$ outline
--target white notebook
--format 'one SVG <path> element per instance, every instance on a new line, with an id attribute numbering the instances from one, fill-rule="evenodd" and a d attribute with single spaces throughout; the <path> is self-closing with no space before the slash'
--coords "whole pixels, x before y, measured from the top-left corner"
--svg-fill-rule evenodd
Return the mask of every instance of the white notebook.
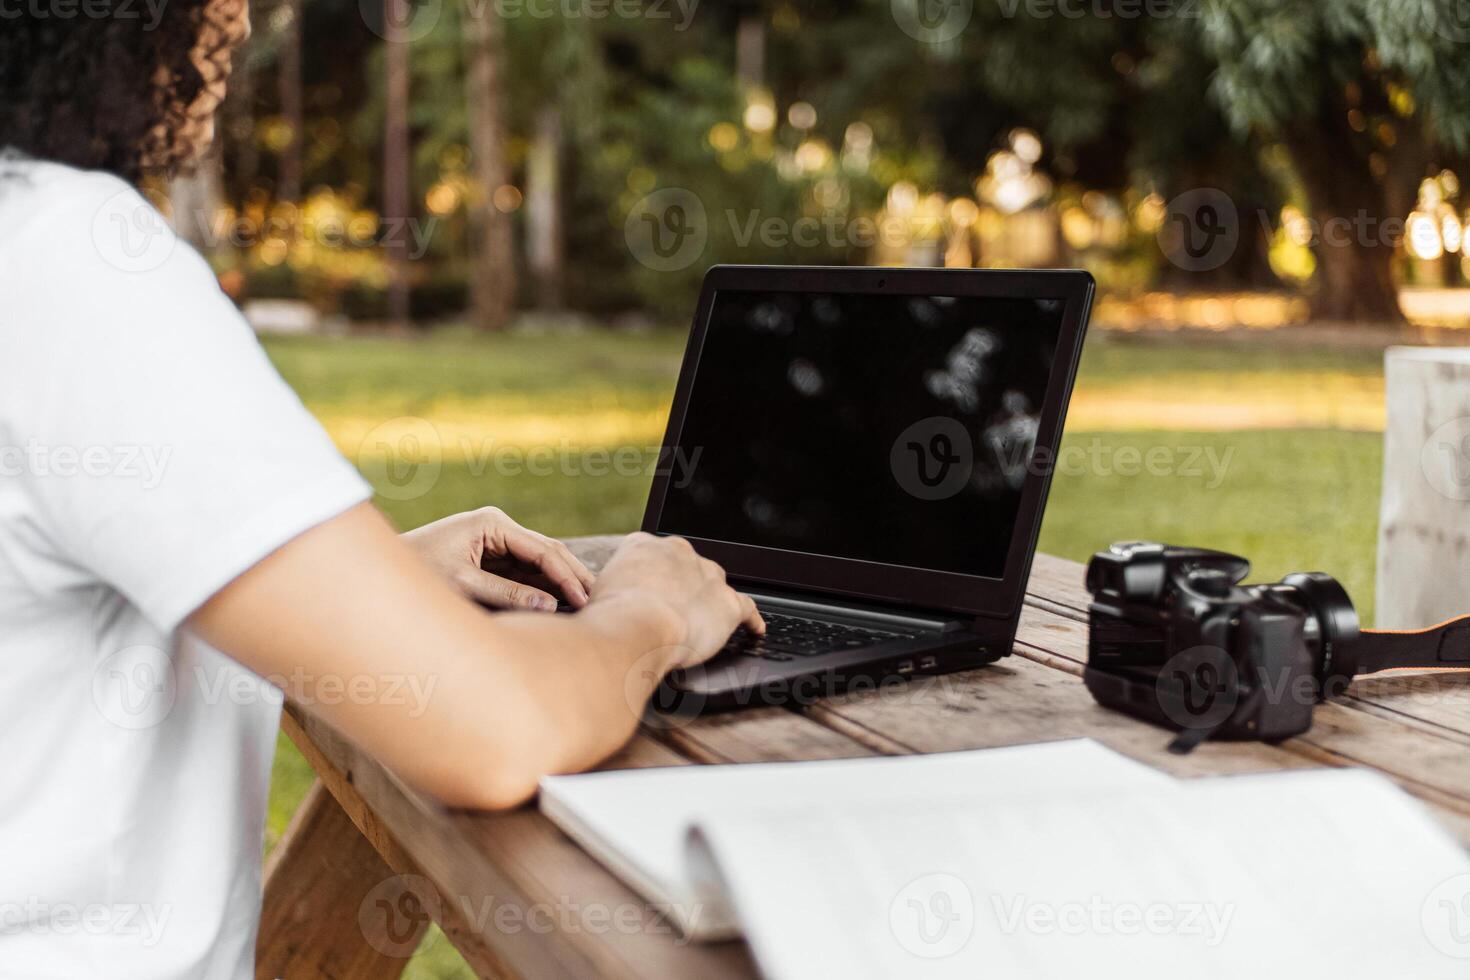
<path id="1" fill-rule="evenodd" d="M 1057 786 L 1096 792 L 1117 786 L 1150 786 L 1172 781 L 1167 776 L 1092 741 L 1080 739 L 994 749 L 909 756 L 806 762 L 657 768 L 543 778 L 539 806 L 548 818 L 675 924 L 686 937 L 704 941 L 739 936 L 739 928 L 718 895 L 699 895 L 689 872 L 684 848 L 689 831 L 702 814 L 758 813 L 768 808 L 817 806 L 825 812 L 849 812 L 892 801 L 937 801 L 950 798 L 982 805 L 1034 792 L 1054 792 Z"/>
<path id="2" fill-rule="evenodd" d="M 1385 778 L 1363 770 L 1326 770 L 1174 781 L 1093 743 L 1082 741 L 897 759 L 667 769 L 549 779 L 541 805 L 551 818 L 696 939 L 743 933 L 764 976 L 781 980 L 817 978 L 1178 978 L 1461 978 L 1470 975 L 1470 859 L 1418 804 Z"/>

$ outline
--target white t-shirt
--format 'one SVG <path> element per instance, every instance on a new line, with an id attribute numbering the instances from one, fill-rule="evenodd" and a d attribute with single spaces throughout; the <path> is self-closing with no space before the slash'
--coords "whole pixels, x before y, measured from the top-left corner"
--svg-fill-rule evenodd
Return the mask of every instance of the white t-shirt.
<path id="1" fill-rule="evenodd" d="M 292 538 L 368 498 L 370 492 L 273 368 L 201 257 L 169 232 L 158 214 L 126 184 L 109 176 L 11 159 L 0 161 L 0 749 L 0 978 L 249 979 L 259 911 L 263 824 L 281 699 L 277 690 L 181 629 L 182 620 L 225 585 Z"/>

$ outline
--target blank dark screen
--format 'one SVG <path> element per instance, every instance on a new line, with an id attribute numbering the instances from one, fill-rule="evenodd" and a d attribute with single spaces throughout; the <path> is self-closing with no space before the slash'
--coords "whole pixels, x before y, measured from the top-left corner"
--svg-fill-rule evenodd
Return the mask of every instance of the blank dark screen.
<path id="1" fill-rule="evenodd" d="M 1060 333 L 1065 303 L 1058 299 L 723 291 L 716 295 L 682 429 L 678 436 L 658 528 L 668 533 L 812 554 L 1002 578 Z"/>

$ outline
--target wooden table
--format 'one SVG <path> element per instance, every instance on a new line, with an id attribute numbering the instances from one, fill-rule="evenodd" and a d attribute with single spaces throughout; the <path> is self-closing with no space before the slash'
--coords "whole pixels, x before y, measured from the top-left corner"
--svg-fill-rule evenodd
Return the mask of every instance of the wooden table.
<path id="1" fill-rule="evenodd" d="M 292 706 L 283 725 L 321 776 L 268 866 L 257 977 L 397 977 L 432 914 L 480 976 L 662 978 L 752 977 L 753 967 L 743 944 L 681 944 L 669 924 L 530 807 L 506 814 L 449 813 L 410 791 L 326 725 Z M 1403 673 L 1358 680 L 1344 699 L 1320 706 L 1310 733 L 1278 745 L 1209 742 L 1186 757 L 1166 753 L 1167 733 L 1095 706 L 1080 680 L 1087 642 L 1082 565 L 1039 555 L 1032 575 L 1014 655 L 983 669 L 833 698 L 801 711 L 772 707 L 700 719 L 682 727 L 640 733 L 608 766 L 614 768 L 833 758 L 966 749 L 1086 736 L 1178 776 L 1362 764 L 1381 770 L 1428 804 L 1453 834 L 1470 843 L 1470 672 Z M 594 567 L 609 554 L 617 538 L 575 540 L 574 547 Z"/>

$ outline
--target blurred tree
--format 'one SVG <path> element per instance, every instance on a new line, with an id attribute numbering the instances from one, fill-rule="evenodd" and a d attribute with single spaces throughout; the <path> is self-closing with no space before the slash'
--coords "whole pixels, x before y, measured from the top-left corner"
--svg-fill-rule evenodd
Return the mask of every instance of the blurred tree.
<path id="1" fill-rule="evenodd" d="M 248 45 L 235 52 L 230 83 L 220 116 L 219 144 L 220 154 L 231 161 L 232 176 L 242 188 L 253 186 L 259 170 L 259 148 L 255 131 L 255 75 L 253 55 L 259 50 L 260 45 Z"/>
<path id="2" fill-rule="evenodd" d="M 517 284 L 513 224 L 501 189 L 510 186 L 505 113 L 504 65 L 505 61 L 504 27 L 495 4 L 484 4 L 475 9 L 467 8 L 462 22 L 468 53 L 466 81 L 468 87 L 469 127 L 473 171 L 478 188 L 471 200 L 472 258 L 470 281 L 473 320 L 480 329 L 498 330 L 507 325 L 516 302 Z"/>
<path id="3" fill-rule="evenodd" d="M 412 270 L 414 316 L 450 315 L 469 303 L 479 324 L 505 324 L 518 300 L 603 313 L 633 309 L 683 314 L 709 262 L 871 262 L 875 252 L 850 237 L 854 222 L 881 215 L 896 184 L 926 201 L 975 197 L 989 163 L 1021 128 L 1039 133 L 1050 204 L 1062 211 L 1101 201 L 1116 233 L 1096 246 L 1063 246 L 1062 261 L 1112 263 L 1122 282 L 1208 289 L 1280 287 L 1270 262 L 1284 203 L 1323 222 L 1363 215 L 1378 223 L 1343 247 L 1316 246 L 1317 311 L 1333 318 L 1395 316 L 1391 247 L 1358 244 L 1413 209 L 1419 179 L 1460 162 L 1470 122 L 1470 63 L 1457 55 L 1453 0 L 1209 0 L 1168 8 L 1172 16 L 1029 16 L 1009 3 L 974 3 L 968 25 L 954 36 L 920 40 L 905 24 L 917 0 L 706 0 L 695 8 L 648 4 L 641 15 L 589 16 L 578 7 L 507 7 L 479 0 L 382 0 L 436 18 L 406 44 L 382 45 L 378 2 L 269 0 L 226 113 L 225 199 L 258 210 L 302 187 L 331 186 L 349 202 L 382 201 L 388 223 L 427 215 L 426 260 Z M 1163 265 L 1143 216 L 1195 186 L 1226 190 L 1241 216 L 1242 244 L 1223 268 L 1192 274 Z M 693 193 L 708 215 L 708 243 L 686 270 L 656 271 L 640 261 L 625 222 L 648 195 L 671 187 Z M 383 315 L 382 250 L 372 250 L 377 269 L 354 287 L 353 312 Z M 290 294 L 300 266 L 281 258 L 260 273 L 260 288 Z M 394 310 L 406 309 L 408 280 L 400 233 L 384 243 L 395 267 Z M 802 244 L 789 234 L 794 223 L 815 219 L 837 230 Z M 313 55 L 292 68 L 292 49 L 304 36 Z M 1290 275 L 1310 275 L 1313 265 L 1298 249 Z M 996 261 L 963 249 L 957 261 Z"/>
<path id="4" fill-rule="evenodd" d="M 523 18 L 507 27 L 509 126 L 513 133 L 526 133 L 524 159 L 524 196 L 525 264 L 535 305 L 543 309 L 559 309 L 574 291 L 581 302 L 595 294 L 598 280 L 622 278 L 615 273 L 585 271 L 605 241 L 574 242 L 574 221 L 586 225 L 591 216 L 605 216 L 613 191 L 588 171 L 586 160 L 599 152 L 609 91 L 605 71 L 605 28 L 587 18 L 554 18 L 547 22 Z M 567 268 L 566 257 L 574 248 L 579 260 L 575 268 Z"/>
<path id="5" fill-rule="evenodd" d="M 1470 62 L 1463 47 L 1470 31 L 1455 15 L 1459 0 L 1312 0 L 1282 5 L 1274 0 L 1213 0 L 1203 6 L 1203 48 L 1218 67 L 1211 90 L 1240 133 L 1259 133 L 1286 145 L 1317 227 L 1318 286 L 1314 302 L 1317 315 L 1337 320 L 1397 320 L 1401 318 L 1392 272 L 1396 243 L 1422 180 L 1437 170 L 1436 160 L 1470 146 Z"/>
<path id="6" fill-rule="evenodd" d="M 384 0 L 384 29 L 386 58 L 383 148 L 383 216 L 388 226 L 385 241 L 390 270 L 388 304 L 388 316 L 398 326 L 408 326 L 410 315 L 410 286 L 408 276 L 409 244 L 406 225 L 411 215 L 412 190 L 410 164 L 409 104 L 411 79 L 410 40 L 411 9 L 408 0 Z"/>
<path id="7" fill-rule="evenodd" d="M 302 56 L 302 0 L 280 0 L 269 18 L 277 33 L 278 93 L 283 129 L 277 190 L 278 199 L 295 202 L 300 199 L 302 190 L 302 150 L 304 122 Z"/>
<path id="8" fill-rule="evenodd" d="M 983 5 L 976 10 L 978 20 L 953 46 L 930 46 L 930 56 L 949 67 L 932 87 L 941 97 L 931 113 L 944 124 L 945 158 L 976 173 L 1002 133 L 1015 125 L 1036 129 L 1046 146 L 1045 163 L 1058 179 L 1079 190 L 1098 190 L 1136 199 L 1151 191 L 1167 199 L 1196 187 L 1227 189 L 1243 217 L 1240 244 L 1221 267 L 1192 273 L 1162 265 L 1163 284 L 1174 289 L 1272 288 L 1281 285 L 1270 269 L 1268 223 L 1249 219 L 1274 216 L 1283 202 L 1283 189 L 1263 165 L 1259 140 L 1234 132 L 1219 107 L 1204 97 L 1212 68 L 1202 49 L 1197 20 L 1181 17 L 1009 17 L 1002 6 Z M 1157 248 L 1149 248 L 1157 265 Z"/>
<path id="9" fill-rule="evenodd" d="M 526 165 L 526 189 L 527 263 L 534 281 L 536 306 L 546 311 L 562 307 L 562 286 L 564 261 L 561 210 L 561 166 L 562 126 L 560 109 L 554 104 L 541 106 L 537 111 L 534 131 Z"/>
<path id="10" fill-rule="evenodd" d="M 1241 233 L 1238 245 L 1221 268 L 1194 273 L 1165 264 L 1163 284 L 1179 290 L 1191 287 L 1271 289 L 1282 285 L 1268 262 L 1273 226 L 1293 187 L 1270 164 L 1270 150 L 1257 135 L 1236 133 L 1216 102 L 1206 97 L 1214 67 L 1204 53 L 1197 24 L 1176 16 L 1153 25 L 1110 59 L 1124 86 L 1124 99 L 1113 107 L 1113 118 L 1129 132 L 1127 166 L 1136 184 L 1153 189 L 1167 201 L 1196 188 L 1223 189 L 1235 203 Z M 1095 155 L 1100 148 L 1094 145 L 1088 150 Z"/>

